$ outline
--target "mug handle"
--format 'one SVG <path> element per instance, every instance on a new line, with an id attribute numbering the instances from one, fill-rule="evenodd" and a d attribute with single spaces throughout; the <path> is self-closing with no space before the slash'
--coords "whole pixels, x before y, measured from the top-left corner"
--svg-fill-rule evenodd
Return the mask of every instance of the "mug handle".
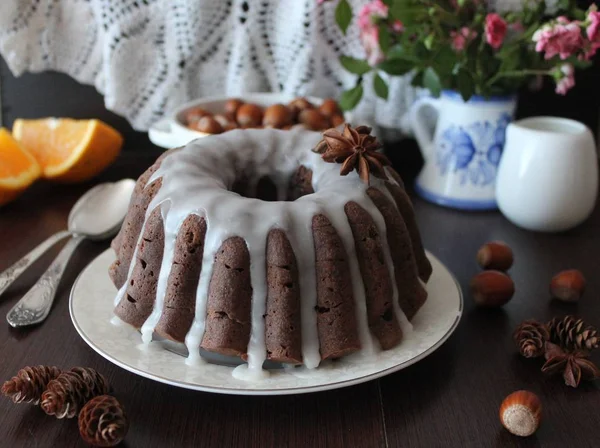
<path id="1" fill-rule="evenodd" d="M 424 97 L 415 102 L 412 106 L 409 113 L 409 118 L 410 124 L 423 156 L 427 160 L 429 154 L 433 148 L 433 136 L 422 115 L 421 112 L 424 107 L 430 107 L 435 109 L 439 115 L 440 103 L 439 99 L 428 97 Z"/>

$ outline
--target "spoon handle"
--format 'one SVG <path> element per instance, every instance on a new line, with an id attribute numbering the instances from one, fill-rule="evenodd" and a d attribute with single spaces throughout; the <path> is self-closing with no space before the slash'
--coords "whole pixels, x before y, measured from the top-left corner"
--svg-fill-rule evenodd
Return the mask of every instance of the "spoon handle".
<path id="1" fill-rule="evenodd" d="M 71 233 L 67 231 L 62 231 L 53 235 L 43 242 L 18 261 L 1 273 L 0 274 L 0 295 L 30 266 L 44 253 L 58 242 L 66 237 L 71 235 Z"/>
<path id="2" fill-rule="evenodd" d="M 36 324 L 42 322 L 48 315 L 52 306 L 56 293 L 59 284 L 68 262 L 79 243 L 86 238 L 80 235 L 74 235 L 67 243 L 53 262 L 31 289 L 27 292 L 7 314 L 7 320 L 10 325 L 14 327 L 21 327 Z"/>

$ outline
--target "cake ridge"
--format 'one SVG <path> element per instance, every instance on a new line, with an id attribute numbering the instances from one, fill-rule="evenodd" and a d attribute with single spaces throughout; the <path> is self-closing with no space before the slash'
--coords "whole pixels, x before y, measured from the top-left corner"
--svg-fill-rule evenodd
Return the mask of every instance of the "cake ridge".
<path id="1" fill-rule="evenodd" d="M 412 326 L 405 313 L 402 309 L 399 302 L 399 294 L 394 263 L 391 255 L 391 251 L 388 243 L 387 226 L 384 217 L 379 209 L 367 195 L 365 201 L 371 206 L 367 210 L 373 220 L 378 230 L 386 265 L 391 283 L 394 314 L 398 322 L 404 336 L 412 331 Z M 382 189 L 374 187 L 374 188 L 383 193 Z"/>
<path id="2" fill-rule="evenodd" d="M 315 310 L 317 303 L 316 280 L 316 269 L 306 269 L 300 271 L 298 274 L 300 286 L 301 302 L 301 335 L 303 363 L 309 368 L 316 368 L 319 364 L 321 360 L 318 339 L 317 316 Z M 296 258 L 298 265 L 315 266 L 314 236 L 312 230 L 312 220 L 302 223 L 298 223 L 290 220 L 290 228 L 286 234 Z M 316 214 L 321 213 L 321 207 L 314 206 L 307 210 L 307 214 L 312 213 Z M 312 249 L 310 250 L 302 250 L 303 245 Z"/>
<path id="3" fill-rule="evenodd" d="M 152 312 L 145 321 L 141 327 L 142 341 L 146 343 L 152 342 L 152 336 L 155 328 L 159 321 L 162 314 L 169 279 L 175 254 L 176 242 L 177 235 L 185 219 L 179 221 L 173 234 L 169 234 L 173 229 L 169 222 L 171 202 L 167 200 L 156 206 L 160 208 L 164 231 L 164 240 L 163 259 L 161 265 L 157 286 L 156 295 Z"/>
<path id="4" fill-rule="evenodd" d="M 337 205 L 341 208 L 339 213 L 331 213 L 330 209 L 326 210 L 325 215 L 329 220 L 339 236 L 344 246 L 350 271 L 352 286 L 353 296 L 355 304 L 355 312 L 358 325 L 358 331 L 361 348 L 361 352 L 367 355 L 372 355 L 376 350 L 373 334 L 370 334 L 366 309 L 366 295 L 364 282 L 360 270 L 357 258 L 357 252 L 353 235 L 350 225 L 344 211 L 344 207 L 346 200 L 343 204 Z"/>

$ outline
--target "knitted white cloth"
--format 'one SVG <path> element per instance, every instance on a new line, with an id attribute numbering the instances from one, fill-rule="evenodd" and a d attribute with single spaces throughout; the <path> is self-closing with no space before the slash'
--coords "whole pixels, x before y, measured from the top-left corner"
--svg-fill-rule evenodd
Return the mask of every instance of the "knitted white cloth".
<path id="1" fill-rule="evenodd" d="M 0 51 L 14 74 L 55 70 L 66 73 L 83 83 L 93 85 L 104 95 L 106 107 L 126 117 L 137 130 L 145 130 L 166 113 L 182 103 L 202 96 L 229 95 L 258 91 L 279 91 L 294 95 L 336 96 L 340 89 L 354 86 L 355 78 L 340 66 L 338 58 L 342 53 L 358 57 L 363 55 L 355 21 L 344 37 L 335 24 L 334 15 L 335 1 L 318 6 L 316 0 L 0 0 Z M 365 80 L 365 96 L 355 113 L 365 122 L 406 130 L 406 111 L 419 92 L 411 87 L 406 77 L 395 77 L 390 80 L 390 96 L 387 102 L 375 97 L 369 78 Z M 356 15 L 366 0 L 351 0 Z"/>

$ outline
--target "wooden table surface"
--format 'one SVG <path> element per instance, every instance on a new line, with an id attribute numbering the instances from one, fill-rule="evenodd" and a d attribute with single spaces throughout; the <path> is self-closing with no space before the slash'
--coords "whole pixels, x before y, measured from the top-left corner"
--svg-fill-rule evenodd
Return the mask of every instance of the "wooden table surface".
<path id="1" fill-rule="evenodd" d="M 106 375 L 131 418 L 131 427 L 124 446 L 132 447 L 431 447 L 600 447 L 599 386 L 588 383 L 576 390 L 563 385 L 561 378 L 543 378 L 539 360 L 526 360 L 517 355 L 510 335 L 519 322 L 528 318 L 547 320 L 556 315 L 574 313 L 600 327 L 600 209 L 581 227 L 562 235 L 537 234 L 519 229 L 505 220 L 499 212 L 469 213 L 440 208 L 415 198 L 416 212 L 426 247 L 452 270 L 465 292 L 465 312 L 457 331 L 440 349 L 415 365 L 381 379 L 344 389 L 296 396 L 268 397 L 228 396 L 184 390 L 142 378 L 117 367 L 96 354 L 76 333 L 68 313 L 69 290 L 79 272 L 95 257 L 108 247 L 108 243 L 84 242 L 71 261 L 48 320 L 36 328 L 15 331 L 3 320 L 6 313 L 42 272 L 56 250 L 30 270 L 0 299 L 0 382 L 8 379 L 25 365 L 51 364 L 63 367 L 92 366 Z M 0 271 L 5 269 L 46 237 L 65 227 L 70 207 L 90 185 L 63 186 L 40 183 L 14 203 L 0 210 Z M 10 400 L 0 397 L 0 447 L 61 447 L 86 446 L 79 438 L 76 420 L 59 421 L 30 405 L 13 405 Z M 475 309 L 467 289 L 470 278 L 479 270 L 473 258 L 481 243 L 497 239 L 507 241 L 514 249 L 516 261 L 511 271 L 518 291 L 512 301 L 501 310 Z M 522 440 L 503 430 L 498 418 L 498 406 L 506 395 L 523 387 L 540 395 L 544 409 L 544 421 L 538 433 Z M 588 288 L 580 304 L 572 306 L 550 301 L 547 287 L 552 274 L 567 268 L 580 268 L 588 279 Z M 159 155 L 155 150 L 127 152 L 96 182 L 137 176 Z"/>

